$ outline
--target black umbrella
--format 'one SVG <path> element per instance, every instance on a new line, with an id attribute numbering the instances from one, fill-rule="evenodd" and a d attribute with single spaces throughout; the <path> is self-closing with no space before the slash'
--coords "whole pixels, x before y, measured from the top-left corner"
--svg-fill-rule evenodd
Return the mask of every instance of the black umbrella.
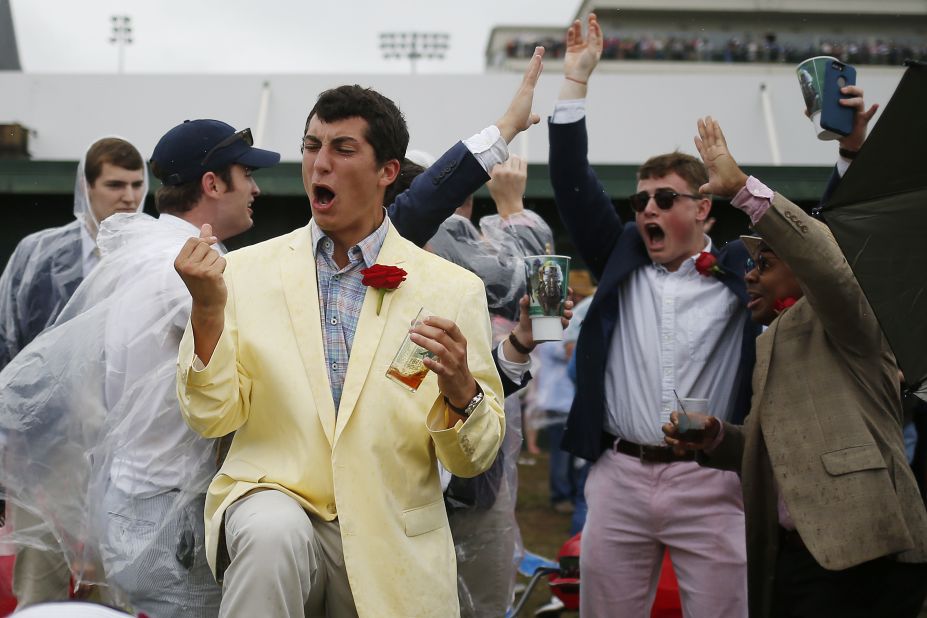
<path id="1" fill-rule="evenodd" d="M 878 319 L 909 385 L 922 385 L 927 379 L 927 156 L 924 147 L 927 132 L 927 64 L 910 63 L 896 90 L 858 155 L 823 210 L 825 217 Z"/>

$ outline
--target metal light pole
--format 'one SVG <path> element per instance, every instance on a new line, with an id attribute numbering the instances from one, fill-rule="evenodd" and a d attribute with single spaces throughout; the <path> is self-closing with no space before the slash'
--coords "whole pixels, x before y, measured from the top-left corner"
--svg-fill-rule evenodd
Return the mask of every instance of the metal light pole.
<path id="1" fill-rule="evenodd" d="M 428 32 L 385 32 L 380 34 L 380 47 L 384 59 L 406 59 L 410 61 L 411 74 L 416 74 L 416 62 L 420 59 L 443 60 L 449 45 L 450 34 L 446 33 Z"/>
<path id="2" fill-rule="evenodd" d="M 130 16 L 126 15 L 111 15 L 112 33 L 109 42 L 117 46 L 118 54 L 118 73 L 122 74 L 124 71 L 125 47 L 133 43 L 132 32 L 132 20 Z"/>

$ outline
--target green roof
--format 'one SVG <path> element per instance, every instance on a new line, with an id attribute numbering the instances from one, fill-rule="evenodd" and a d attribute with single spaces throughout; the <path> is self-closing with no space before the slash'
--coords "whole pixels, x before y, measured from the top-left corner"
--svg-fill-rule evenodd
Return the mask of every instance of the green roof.
<path id="1" fill-rule="evenodd" d="M 61 195 L 73 193 L 77 161 L 0 160 L 0 194 L 32 194 Z M 816 201 L 820 196 L 833 168 L 816 166 L 745 166 L 745 171 L 794 201 Z M 275 167 L 258 171 L 256 176 L 264 196 L 300 197 L 304 195 L 299 163 L 287 162 Z M 624 198 L 636 190 L 635 165 L 595 165 L 595 169 L 607 192 L 614 198 Z M 531 164 L 528 172 L 527 197 L 537 199 L 553 198 L 547 165 Z M 484 187 L 477 195 L 489 196 Z"/>

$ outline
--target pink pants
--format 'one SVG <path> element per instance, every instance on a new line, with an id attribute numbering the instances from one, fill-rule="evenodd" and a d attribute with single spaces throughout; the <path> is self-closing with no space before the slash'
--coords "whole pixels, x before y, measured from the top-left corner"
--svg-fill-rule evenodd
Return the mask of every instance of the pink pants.
<path id="1" fill-rule="evenodd" d="M 591 468 L 585 488 L 588 512 L 582 538 L 580 571 L 581 617 L 586 618 L 648 617 L 653 603 L 665 546 L 669 549 L 679 584 L 684 615 L 688 618 L 742 618 L 747 616 L 746 552 L 742 494 L 738 477 L 734 473 L 703 468 L 694 462 L 680 462 L 665 464 L 643 463 L 636 458 L 608 449 Z"/>

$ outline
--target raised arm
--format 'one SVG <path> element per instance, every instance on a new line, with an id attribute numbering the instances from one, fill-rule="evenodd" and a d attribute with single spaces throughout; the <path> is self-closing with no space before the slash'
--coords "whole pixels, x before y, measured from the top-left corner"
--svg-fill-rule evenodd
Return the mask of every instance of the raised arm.
<path id="1" fill-rule="evenodd" d="M 191 322 L 194 339 L 194 350 L 196 355 L 204 364 L 208 364 L 224 327 L 224 313 L 228 294 L 223 275 L 226 265 L 225 260 L 211 247 L 219 240 L 213 235 L 211 224 L 204 224 L 201 229 L 199 238 L 190 238 L 183 247 L 175 260 L 175 268 L 192 296 Z"/>
<path id="2" fill-rule="evenodd" d="M 517 135 L 539 121 L 539 116 L 531 111 L 535 89 L 543 67 L 544 47 L 537 47 L 522 79 L 505 112 L 490 128 L 461 143 L 455 145 L 413 182 L 409 190 L 400 194 L 388 208 L 388 215 L 400 234 L 419 246 L 423 246 L 437 231 L 442 222 L 474 192 L 489 179 L 489 172 L 495 164 L 505 161 L 508 155 L 506 146 Z M 485 144 L 488 135 L 495 134 L 491 127 L 497 128 L 500 144 Z"/>
<path id="3" fill-rule="evenodd" d="M 852 95 L 848 98 L 839 100 L 840 105 L 853 108 L 855 112 L 853 131 L 848 135 L 843 137 L 839 140 L 838 161 L 821 198 L 821 205 L 826 204 L 838 185 L 841 179 L 866 140 L 869 123 L 879 108 L 879 103 L 874 104 L 867 109 L 865 105 L 863 89 L 854 85 L 842 87 L 841 92 L 846 95 Z"/>
<path id="4" fill-rule="evenodd" d="M 768 206 L 750 213 L 754 228 L 780 259 L 784 261 L 796 276 L 803 293 L 835 343 L 858 355 L 879 353 L 882 343 L 881 329 L 853 273 L 829 229 L 784 197 L 770 192 Z M 699 188 L 701 192 L 727 197 L 735 196 L 746 188 L 748 178 L 730 154 L 719 123 L 709 117 L 699 121 L 695 144 L 709 172 L 709 182 Z"/>
<path id="5" fill-rule="evenodd" d="M 583 26 L 581 20 L 576 19 L 566 32 L 566 49 L 564 59 L 564 79 L 558 97 L 561 100 L 582 99 L 586 97 L 588 82 L 601 57 L 603 49 L 603 35 L 595 14 L 591 13 L 587 18 L 588 24 L 586 37 L 583 36 Z"/>
<path id="6" fill-rule="evenodd" d="M 551 181 L 558 210 L 583 259 L 596 277 L 601 277 L 606 262 L 622 230 L 622 223 L 605 191 L 588 162 L 588 139 L 585 122 L 585 111 L 582 101 L 587 95 L 589 78 L 597 65 L 602 52 L 602 36 L 601 29 L 594 14 L 589 14 L 587 34 L 583 36 L 582 21 L 576 20 L 566 32 L 567 45 L 564 60 L 564 78 L 555 110 L 549 124 L 549 162 Z"/>

